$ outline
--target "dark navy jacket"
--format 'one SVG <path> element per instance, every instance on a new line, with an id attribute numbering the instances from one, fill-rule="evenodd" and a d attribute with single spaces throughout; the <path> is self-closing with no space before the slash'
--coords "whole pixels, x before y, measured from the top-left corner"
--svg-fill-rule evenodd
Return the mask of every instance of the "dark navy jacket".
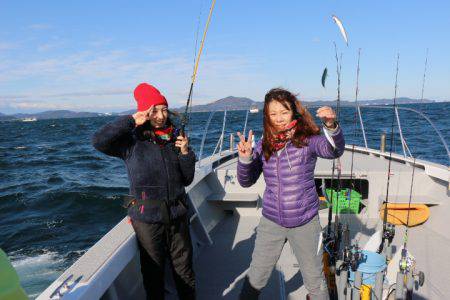
<path id="1" fill-rule="evenodd" d="M 139 139 L 135 133 L 135 121 L 130 114 L 119 118 L 112 122 L 105 125 L 94 134 L 92 141 L 94 147 L 105 154 L 123 159 L 125 163 L 130 184 L 130 194 L 140 200 L 144 194 L 148 201 L 146 203 L 155 204 L 143 206 L 133 205 L 127 210 L 130 218 L 149 223 L 162 222 L 160 204 L 162 202 L 170 203 L 169 207 L 171 219 L 186 214 L 187 210 L 185 198 L 185 187 L 193 181 L 195 170 L 195 155 L 191 149 L 186 155 L 179 154 L 173 142 L 163 145 L 156 144 L 148 140 Z"/>

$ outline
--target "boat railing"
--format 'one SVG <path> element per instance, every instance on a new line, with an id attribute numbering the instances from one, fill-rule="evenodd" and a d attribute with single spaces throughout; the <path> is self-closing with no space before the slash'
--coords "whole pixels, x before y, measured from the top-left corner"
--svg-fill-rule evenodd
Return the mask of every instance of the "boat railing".
<path id="1" fill-rule="evenodd" d="M 450 162 L 450 153 L 449 148 L 442 134 L 430 118 L 428 117 L 422 112 L 416 109 L 408 107 L 398 106 L 366 105 L 356 105 L 356 111 L 359 121 L 364 145 L 365 149 L 369 149 L 367 138 L 367 133 L 365 127 L 362 110 L 365 109 L 376 109 L 383 110 L 395 109 L 396 126 L 400 137 L 400 142 L 402 146 L 402 153 L 404 158 L 413 158 L 413 155 L 406 141 L 403 131 L 399 111 L 409 111 L 418 115 L 431 126 L 438 137 L 440 142 L 446 151 L 449 162 Z M 221 133 L 218 139 L 213 152 L 210 157 L 214 156 L 217 153 L 221 155 L 225 138 L 225 133 L 227 113 L 225 109 L 223 117 Z M 204 154 L 205 142 L 207 137 L 210 124 L 213 117 L 217 111 L 212 111 L 210 114 L 205 127 L 201 143 L 199 154 L 199 160 L 200 162 Z M 247 109 L 243 131 L 244 137 L 246 134 L 249 111 Z M 234 140 L 232 135 L 230 135 L 230 149 L 234 149 Z M 314 105 L 309 107 L 315 107 Z"/>
<path id="2" fill-rule="evenodd" d="M 211 158 L 217 154 L 222 155 L 225 138 L 225 134 L 227 114 L 227 110 L 225 110 L 223 116 L 221 133 L 217 141 L 214 149 L 212 153 L 209 157 Z M 204 129 L 203 135 L 200 146 L 198 161 L 199 161 L 199 166 L 201 166 L 201 163 L 204 152 L 205 146 L 205 142 L 208 135 L 210 124 L 213 117 L 217 111 L 212 111 L 209 116 Z M 233 134 L 230 134 L 230 145 L 229 149 L 234 151 L 234 138 Z M 248 118 L 248 109 L 245 118 L 243 134 L 245 135 L 247 126 Z"/>
<path id="3" fill-rule="evenodd" d="M 416 109 L 407 107 L 396 106 L 395 109 L 395 113 L 397 122 L 397 126 L 402 146 L 403 156 L 412 158 L 413 156 L 408 146 L 404 137 L 400 119 L 399 110 L 410 111 L 415 113 L 428 122 L 435 132 L 446 151 L 449 162 L 450 160 L 450 152 L 447 144 L 443 136 L 439 130 L 429 117 L 428 117 L 422 112 Z M 362 106 L 358 106 L 357 111 L 359 115 L 360 123 L 363 134 L 365 141 L 365 147 L 368 148 L 367 143 L 363 121 L 361 110 L 360 108 L 383 109 L 394 109 L 394 107 L 390 106 L 370 105 L 366 105 Z"/>
<path id="4" fill-rule="evenodd" d="M 404 136 L 400 118 L 399 110 L 410 111 L 415 113 L 425 120 L 431 126 L 438 137 L 440 142 L 445 149 L 447 154 L 448 160 L 450 163 L 450 153 L 449 148 L 443 136 L 439 130 L 429 117 L 428 117 L 422 112 L 416 109 L 408 107 L 399 106 L 395 106 L 395 111 L 396 125 L 400 137 L 400 141 L 402 146 L 402 154 L 404 158 L 414 158 Z M 389 110 L 394 109 L 394 106 L 370 105 L 362 105 L 356 104 L 356 113 L 357 113 L 363 139 L 364 147 L 367 149 L 369 149 L 367 138 L 367 133 L 365 128 L 365 124 L 363 118 L 362 109 L 387 109 Z M 312 106 L 308 106 L 308 108 L 312 108 L 319 107 L 317 104 Z"/>

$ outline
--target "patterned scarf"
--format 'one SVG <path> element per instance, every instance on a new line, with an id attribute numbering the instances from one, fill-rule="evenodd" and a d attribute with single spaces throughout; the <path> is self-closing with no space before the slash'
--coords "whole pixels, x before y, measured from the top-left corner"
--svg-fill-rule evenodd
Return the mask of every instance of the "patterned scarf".
<path id="1" fill-rule="evenodd" d="M 178 130 L 175 130 L 173 126 L 167 126 L 169 127 L 158 129 L 153 129 L 153 130 L 155 137 L 155 142 L 159 144 L 165 144 L 171 141 L 176 134 L 173 134 Z"/>
<path id="2" fill-rule="evenodd" d="M 272 136 L 270 139 L 270 143 L 272 147 L 275 151 L 279 151 L 280 149 L 284 148 L 286 144 L 292 137 L 295 131 L 294 127 L 295 127 L 298 121 L 298 119 L 294 120 L 285 127 L 285 129 L 274 134 Z"/>

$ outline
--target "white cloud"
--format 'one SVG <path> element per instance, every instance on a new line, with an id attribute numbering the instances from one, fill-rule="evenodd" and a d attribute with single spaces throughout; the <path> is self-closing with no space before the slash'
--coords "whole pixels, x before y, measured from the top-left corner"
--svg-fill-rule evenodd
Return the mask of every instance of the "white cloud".
<path id="1" fill-rule="evenodd" d="M 57 40 L 43 44 L 37 46 L 37 50 L 41 52 L 43 52 L 56 49 L 64 45 L 65 44 L 64 42 L 59 40 Z"/>
<path id="2" fill-rule="evenodd" d="M 34 30 L 47 30 L 52 28 L 53 27 L 49 24 L 41 23 L 35 23 L 37 24 L 32 24 L 28 26 L 29 29 Z"/>
<path id="3" fill-rule="evenodd" d="M 0 84 L 7 86 L 9 91 L 13 90 L 14 85 L 18 86 L 17 93 L 11 92 L 5 95 L 0 95 L 0 99 L 46 100 L 40 104 L 28 103 L 18 107 L 49 107 L 50 98 L 59 101 L 63 100 L 73 103 L 85 103 L 75 107 L 87 107 L 87 105 L 103 107 L 110 102 L 120 106 L 133 105 L 132 90 L 140 82 L 149 82 L 159 88 L 166 96 L 173 107 L 184 105 L 187 94 L 193 67 L 192 57 L 180 54 L 167 55 L 165 51 L 159 51 L 159 57 L 150 57 L 141 54 L 148 50 L 138 53 L 133 49 L 126 51 L 120 50 L 104 51 L 83 51 L 64 56 L 40 59 L 27 62 L 21 61 L 10 61 L 0 65 Z M 234 82 L 233 88 L 241 86 L 240 90 L 245 91 L 248 86 L 257 84 L 259 63 L 251 63 L 246 57 L 230 56 L 206 56 L 202 58 L 198 74 L 194 97 L 199 102 L 208 102 L 217 99 L 225 94 L 232 94 L 231 86 L 224 86 L 224 82 Z M 16 82 L 22 82 L 24 86 L 19 86 Z"/>
<path id="4" fill-rule="evenodd" d="M 18 44 L 14 43 L 6 42 L 0 42 L 0 51 L 7 50 L 9 50 L 18 48 Z"/>

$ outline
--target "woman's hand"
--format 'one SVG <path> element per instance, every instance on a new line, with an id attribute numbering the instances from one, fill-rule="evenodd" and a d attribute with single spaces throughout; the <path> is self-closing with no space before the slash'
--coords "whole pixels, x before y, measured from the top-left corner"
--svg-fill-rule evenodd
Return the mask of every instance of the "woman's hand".
<path id="1" fill-rule="evenodd" d="M 135 121 L 136 127 L 140 126 L 146 122 L 146 121 L 150 120 L 150 116 L 153 114 L 154 106 L 152 105 L 148 110 L 144 111 L 139 111 L 132 115 Z"/>
<path id="2" fill-rule="evenodd" d="M 327 128 L 333 129 L 337 126 L 335 125 L 336 119 L 336 115 L 332 108 L 327 106 L 326 106 L 319 108 L 317 111 L 316 116 L 320 118 Z"/>
<path id="3" fill-rule="evenodd" d="M 238 147 L 238 151 L 239 157 L 246 158 L 250 158 L 252 155 L 253 150 L 252 147 L 253 137 L 253 133 L 251 129 L 249 132 L 247 141 L 246 141 L 244 136 L 239 132 L 237 132 L 238 138 L 239 136 L 240 141 L 237 147 Z"/>
<path id="4" fill-rule="evenodd" d="M 175 141 L 175 146 L 180 148 L 180 150 L 181 154 L 185 155 L 188 154 L 189 150 L 188 147 L 188 138 L 185 136 L 180 135 L 179 137 L 178 135 L 176 142 Z"/>

